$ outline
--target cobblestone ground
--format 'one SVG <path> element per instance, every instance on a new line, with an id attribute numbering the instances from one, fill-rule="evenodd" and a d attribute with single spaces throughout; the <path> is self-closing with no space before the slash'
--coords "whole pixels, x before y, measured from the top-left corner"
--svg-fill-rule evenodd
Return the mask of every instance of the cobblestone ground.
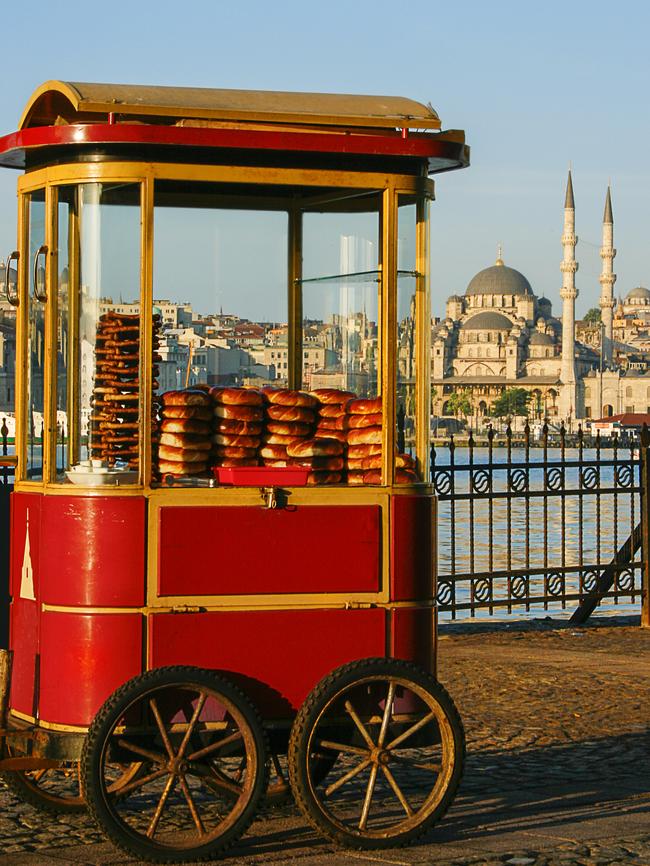
<path id="1" fill-rule="evenodd" d="M 441 629 L 439 648 L 439 676 L 457 702 L 466 730 L 468 749 L 466 770 L 458 798 L 441 826 L 414 847 L 397 851 L 356 854 L 334 850 L 308 830 L 292 805 L 264 812 L 227 862 L 231 864 L 295 863 L 340 866 L 358 861 L 397 864 L 548 866 L 613 866 L 650 863 L 650 630 L 639 629 L 630 617 L 614 624 L 608 618 L 582 629 L 543 620 L 511 625 L 496 624 L 488 627 L 446 626 Z M 104 841 L 85 815 L 70 815 L 52 819 L 18 802 L 0 782 L 0 864 L 69 862 L 119 864 L 131 861 L 101 845 L 94 856 L 65 858 L 67 849 Z"/>

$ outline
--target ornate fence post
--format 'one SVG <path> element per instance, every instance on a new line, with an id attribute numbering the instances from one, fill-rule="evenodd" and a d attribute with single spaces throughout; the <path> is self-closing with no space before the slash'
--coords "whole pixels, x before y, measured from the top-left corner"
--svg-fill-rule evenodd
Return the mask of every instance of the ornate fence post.
<path id="1" fill-rule="evenodd" d="M 649 463 L 650 441 L 650 431 L 645 423 L 641 432 L 640 442 L 641 480 L 640 502 L 641 506 L 641 533 L 642 569 L 642 600 L 641 623 L 642 627 L 650 627 L 650 470 Z"/>

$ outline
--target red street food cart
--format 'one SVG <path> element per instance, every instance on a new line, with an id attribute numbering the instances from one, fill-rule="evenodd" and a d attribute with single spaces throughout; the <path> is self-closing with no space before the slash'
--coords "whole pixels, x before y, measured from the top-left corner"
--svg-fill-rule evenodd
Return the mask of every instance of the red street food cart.
<path id="1" fill-rule="evenodd" d="M 158 863 L 212 857 L 248 828 L 261 796 L 289 788 L 307 819 L 330 839 L 357 848 L 387 847 L 412 840 L 445 814 L 459 783 L 465 746 L 459 715 L 435 676 L 435 505 L 429 467 L 430 370 L 429 205 L 435 190 L 429 175 L 469 164 L 462 132 L 442 132 L 434 109 L 403 98 L 277 93 L 49 82 L 34 92 L 16 132 L 0 139 L 0 164 L 25 170 L 18 181 L 18 248 L 6 260 L 6 294 L 17 313 L 17 464 L 12 506 L 10 650 L 2 653 L 1 730 L 3 777 L 32 804 L 54 811 L 87 807 L 110 839 L 136 856 Z"/>

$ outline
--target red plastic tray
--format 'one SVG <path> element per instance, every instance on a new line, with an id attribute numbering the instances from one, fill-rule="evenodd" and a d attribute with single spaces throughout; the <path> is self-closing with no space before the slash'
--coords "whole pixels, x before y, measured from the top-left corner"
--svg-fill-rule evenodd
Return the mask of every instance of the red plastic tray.
<path id="1" fill-rule="evenodd" d="M 220 484 L 229 484 L 239 486 L 306 486 L 310 469 L 303 467 L 256 467 L 214 467 L 214 474 Z"/>

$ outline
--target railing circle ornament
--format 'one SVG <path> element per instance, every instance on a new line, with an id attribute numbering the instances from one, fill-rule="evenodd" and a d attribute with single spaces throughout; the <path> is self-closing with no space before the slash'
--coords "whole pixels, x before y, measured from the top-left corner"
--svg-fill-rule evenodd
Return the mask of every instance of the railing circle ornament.
<path id="1" fill-rule="evenodd" d="M 528 477 L 526 471 L 522 469 L 516 469 L 509 472 L 508 479 L 508 484 L 511 491 L 519 493 L 525 492 L 528 488 Z"/>
<path id="2" fill-rule="evenodd" d="M 437 589 L 436 599 L 439 606 L 446 608 L 450 607 L 453 601 L 453 584 L 448 581 L 439 581 Z"/>
<path id="3" fill-rule="evenodd" d="M 546 486 L 549 490 L 556 491 L 562 490 L 564 487 L 564 471 L 556 466 L 548 470 L 546 476 Z"/>
<path id="4" fill-rule="evenodd" d="M 593 593 L 596 591 L 598 583 L 598 572 L 591 570 L 583 573 L 581 580 L 582 587 L 582 591 L 589 594 Z"/>
<path id="5" fill-rule="evenodd" d="M 490 473 L 486 470 L 477 470 L 471 473 L 471 486 L 473 491 L 482 494 L 488 493 L 490 491 L 491 483 L 491 478 Z"/>
<path id="6" fill-rule="evenodd" d="M 592 490 L 598 488 L 599 478 L 599 471 L 597 467 L 590 466 L 584 468 L 581 472 L 581 486 L 586 489 Z"/>
<path id="7" fill-rule="evenodd" d="M 512 597 L 518 600 L 526 599 L 529 595 L 529 581 L 527 577 L 519 575 L 511 579 L 510 589 Z"/>
<path id="8" fill-rule="evenodd" d="M 565 576 L 557 571 L 548 575 L 547 580 L 547 593 L 555 598 L 560 598 L 564 595 L 565 581 Z"/>
<path id="9" fill-rule="evenodd" d="M 632 486 L 633 480 L 633 475 L 631 467 L 628 465 L 619 465 L 615 467 L 615 482 L 616 486 L 624 488 Z"/>
<path id="10" fill-rule="evenodd" d="M 492 600 L 492 589 L 490 580 L 487 578 L 477 578 L 473 583 L 473 593 L 475 598 L 480 602 L 486 602 Z"/>
<path id="11" fill-rule="evenodd" d="M 452 476 L 451 472 L 445 471 L 435 470 L 433 477 L 433 482 L 434 488 L 437 494 L 443 496 L 450 495 L 452 488 Z"/>
<path id="12" fill-rule="evenodd" d="M 632 570 L 626 569 L 618 574 L 616 580 L 616 587 L 619 592 L 629 593 L 634 590 L 634 575 Z"/>

